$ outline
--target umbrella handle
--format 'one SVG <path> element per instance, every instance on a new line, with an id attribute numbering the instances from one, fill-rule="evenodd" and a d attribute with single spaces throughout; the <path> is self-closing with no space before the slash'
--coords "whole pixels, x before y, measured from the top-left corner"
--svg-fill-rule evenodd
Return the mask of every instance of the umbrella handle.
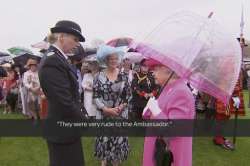
<path id="1" fill-rule="evenodd" d="M 163 90 L 170 80 L 174 74 L 173 70 L 170 75 L 164 85 L 163 85 L 159 91 L 157 97 L 156 95 L 156 100 L 158 98 Z"/>

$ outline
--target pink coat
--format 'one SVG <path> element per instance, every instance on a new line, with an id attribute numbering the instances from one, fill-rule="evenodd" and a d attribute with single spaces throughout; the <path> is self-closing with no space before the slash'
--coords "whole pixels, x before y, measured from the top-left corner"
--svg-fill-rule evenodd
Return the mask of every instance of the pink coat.
<path id="1" fill-rule="evenodd" d="M 151 119 L 193 119 L 195 114 L 194 98 L 191 92 L 187 86 L 185 81 L 182 79 L 180 79 L 166 86 L 158 99 L 159 106 L 162 111 L 159 115 L 155 117 L 151 117 Z M 173 153 L 174 158 L 174 162 L 171 166 L 192 166 L 192 137 L 171 137 L 170 140 L 170 148 Z M 153 156 L 154 150 L 154 145 L 156 137 L 145 137 L 144 147 L 143 162 L 143 166 L 154 166 Z"/>

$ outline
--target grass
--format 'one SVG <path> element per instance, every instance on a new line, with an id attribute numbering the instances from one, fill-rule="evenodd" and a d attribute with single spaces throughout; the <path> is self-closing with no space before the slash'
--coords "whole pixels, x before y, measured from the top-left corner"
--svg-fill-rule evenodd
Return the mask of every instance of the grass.
<path id="1" fill-rule="evenodd" d="M 46 143 L 42 138 L 34 137 L 0 137 L 0 166 L 48 166 L 48 153 Z M 248 154 L 250 147 L 250 137 L 245 137 L 237 138 L 236 151 L 227 151 L 218 146 L 213 145 L 211 137 L 197 137 L 193 139 L 193 166 L 248 166 L 250 162 L 250 157 L 249 159 Z M 143 138 L 129 138 L 131 152 L 128 160 L 123 163 L 122 166 L 140 166 L 141 164 L 143 152 Z M 93 156 L 94 142 L 94 138 L 82 138 L 85 160 L 87 166 L 95 166 L 100 164 Z M 23 117 L 19 114 L 13 114 L 3 115 L 0 109 L 0 119 L 22 119 Z M 248 108 L 246 107 L 247 116 L 240 118 L 250 119 L 250 114 Z M 244 99 L 248 102 L 248 95 L 245 91 L 244 95 Z M 245 106 L 247 104 L 245 101 Z M 8 129 L 8 126 L 5 127 Z"/>

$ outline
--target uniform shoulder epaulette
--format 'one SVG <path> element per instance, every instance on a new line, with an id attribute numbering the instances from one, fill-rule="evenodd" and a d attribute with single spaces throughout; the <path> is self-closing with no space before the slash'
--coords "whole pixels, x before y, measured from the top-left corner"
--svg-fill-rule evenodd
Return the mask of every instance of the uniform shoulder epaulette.
<path id="1" fill-rule="evenodd" d="M 53 51 L 49 52 L 47 54 L 48 57 L 54 55 L 56 53 Z"/>

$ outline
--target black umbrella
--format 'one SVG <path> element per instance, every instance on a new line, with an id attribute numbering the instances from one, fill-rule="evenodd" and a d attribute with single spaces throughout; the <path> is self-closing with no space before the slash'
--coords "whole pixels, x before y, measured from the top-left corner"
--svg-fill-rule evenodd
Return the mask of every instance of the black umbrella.
<path id="1" fill-rule="evenodd" d="M 14 60 L 15 64 L 18 64 L 22 66 L 25 66 L 28 60 L 28 59 L 33 58 L 31 59 L 35 59 L 39 61 L 41 60 L 41 57 L 39 56 L 27 53 L 20 55 L 13 58 L 13 62 Z"/>
<path id="2" fill-rule="evenodd" d="M 97 48 L 85 48 L 85 54 L 86 56 L 84 58 L 85 61 L 95 61 L 96 60 L 96 56 Z"/>
<path id="3" fill-rule="evenodd" d="M 4 62 L 9 62 L 12 58 L 10 55 L 10 54 L 4 52 L 0 52 L 0 64 L 2 64 Z"/>
<path id="4" fill-rule="evenodd" d="M 0 67 L 0 78 L 3 77 L 7 77 L 7 73 L 5 69 L 1 66 Z"/>
<path id="5" fill-rule="evenodd" d="M 11 56 L 9 54 L 4 52 L 0 52 L 0 57 L 2 57 Z"/>
<path id="6" fill-rule="evenodd" d="M 96 54 L 97 50 L 97 48 L 86 48 L 85 51 L 86 56 L 90 56 L 91 55 Z"/>

